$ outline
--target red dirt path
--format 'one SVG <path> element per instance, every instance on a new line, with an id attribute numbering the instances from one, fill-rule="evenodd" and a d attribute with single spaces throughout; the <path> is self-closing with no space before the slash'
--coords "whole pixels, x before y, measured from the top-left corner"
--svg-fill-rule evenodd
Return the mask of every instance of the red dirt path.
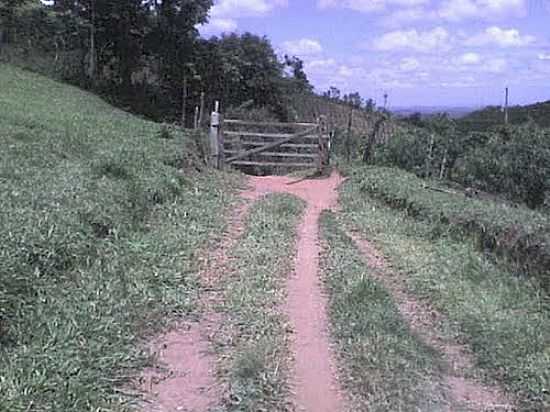
<path id="1" fill-rule="evenodd" d="M 163 367 L 150 368 L 143 373 L 140 386 L 147 396 L 147 402 L 143 404 L 141 409 L 145 412 L 205 412 L 218 405 L 222 397 L 222 391 L 215 379 L 215 360 L 211 354 L 210 345 L 213 336 L 220 328 L 222 319 L 212 308 L 220 299 L 216 284 L 221 274 L 227 271 L 227 252 L 232 249 L 244 231 L 243 223 L 248 213 L 251 203 L 244 202 L 234 212 L 228 224 L 228 229 L 219 245 L 210 249 L 206 255 L 202 257 L 202 269 L 200 275 L 203 294 L 199 299 L 203 314 L 199 322 L 183 324 L 156 338 L 150 345 L 151 351 L 156 354 L 159 362 Z M 243 197 L 254 200 L 255 194 L 243 191 Z"/>
<path id="2" fill-rule="evenodd" d="M 297 411 L 312 412 L 341 412 L 345 411 L 342 393 L 336 380 L 336 370 L 330 348 L 326 304 L 318 276 L 320 247 L 319 242 L 319 218 L 322 211 L 337 207 L 337 189 L 342 180 L 339 174 L 334 173 L 327 179 L 297 181 L 287 177 L 249 177 L 249 188 L 240 194 L 246 202 L 235 212 L 224 240 L 219 248 L 207 258 L 208 262 L 201 275 L 203 288 L 215 290 L 216 279 L 225 271 L 227 258 L 226 251 L 230 250 L 242 234 L 244 217 L 255 200 L 270 193 L 289 193 L 303 199 L 307 205 L 303 220 L 299 228 L 295 271 L 288 284 L 288 300 L 286 308 L 293 330 L 292 349 L 295 362 L 293 384 Z M 217 298 L 215 294 L 201 298 L 205 313 L 199 323 L 181 325 L 156 339 L 151 345 L 165 369 L 158 368 L 145 371 L 142 380 L 142 387 L 148 394 L 148 402 L 142 409 L 148 412 L 182 411 L 187 412 L 206 412 L 221 400 L 221 388 L 215 386 L 214 359 L 208 354 L 210 336 L 217 331 L 222 320 L 210 309 Z"/>
<path id="3" fill-rule="evenodd" d="M 293 330 L 292 349 L 294 360 L 294 371 L 293 386 L 297 410 L 307 412 L 341 412 L 346 410 L 343 394 L 336 379 L 336 369 L 330 347 L 326 309 L 326 299 L 322 292 L 319 276 L 319 218 L 322 211 L 327 209 L 336 208 L 338 197 L 337 189 L 343 179 L 335 172 L 327 179 L 297 181 L 287 177 L 254 177 L 250 179 L 253 197 L 275 192 L 292 194 L 304 200 L 307 204 L 305 214 L 298 230 L 297 249 L 295 271 L 288 284 L 288 297 L 286 310 Z"/>

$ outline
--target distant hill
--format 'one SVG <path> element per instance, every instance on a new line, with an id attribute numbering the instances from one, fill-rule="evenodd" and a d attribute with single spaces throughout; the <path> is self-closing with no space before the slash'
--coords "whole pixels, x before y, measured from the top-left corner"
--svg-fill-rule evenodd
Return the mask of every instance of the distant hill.
<path id="1" fill-rule="evenodd" d="M 296 94 L 290 99 L 294 117 L 299 120 L 313 122 L 321 115 L 326 116 L 329 127 L 341 133 L 347 130 L 351 108 L 350 106 L 344 103 L 333 101 L 312 93 L 310 94 Z M 376 111 L 370 112 L 363 109 L 353 109 L 352 130 L 356 136 L 367 137 L 377 128 L 377 142 L 383 142 L 388 140 L 397 126 L 395 120 L 386 118 L 381 112 Z M 379 119 L 386 119 L 385 121 L 377 125 Z"/>
<path id="2" fill-rule="evenodd" d="M 513 106 L 509 108 L 509 123 L 514 125 L 525 123 L 531 119 L 541 127 L 550 128 L 550 101 L 542 102 L 524 106 Z M 484 131 L 504 123 L 504 112 L 500 106 L 490 106 L 486 108 L 471 113 L 460 120 L 463 126 L 469 130 Z"/>
<path id="3" fill-rule="evenodd" d="M 473 112 L 475 109 L 471 107 L 463 107 L 459 106 L 455 107 L 439 106 L 418 106 L 402 107 L 398 106 L 391 109 L 392 113 L 399 117 L 407 117 L 417 113 L 421 113 L 422 117 L 427 118 L 433 115 L 440 113 L 446 113 L 452 118 L 461 118 Z"/>

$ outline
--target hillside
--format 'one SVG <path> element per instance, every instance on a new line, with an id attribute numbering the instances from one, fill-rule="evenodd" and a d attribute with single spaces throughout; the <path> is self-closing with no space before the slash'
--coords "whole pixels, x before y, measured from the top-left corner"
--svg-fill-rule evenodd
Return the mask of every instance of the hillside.
<path id="1" fill-rule="evenodd" d="M 524 106 L 513 106 L 509 108 L 509 120 L 510 124 L 516 125 L 524 123 L 531 120 L 541 127 L 550 127 L 550 101 L 546 101 Z M 501 107 L 493 106 L 473 112 L 459 120 L 459 124 L 471 131 L 485 131 L 495 126 L 502 125 L 504 121 L 504 114 Z"/>
<path id="2" fill-rule="evenodd" d="M 136 344 L 144 333 L 150 334 L 164 325 L 172 313 L 191 313 L 195 306 L 197 261 L 193 257 L 210 234 L 222 228 L 222 211 L 230 199 L 221 188 L 231 188 L 233 182 L 214 177 L 210 171 L 197 172 L 202 166 L 197 145 L 193 137 L 135 117 L 112 107 L 94 95 L 7 65 L 0 65 L 0 204 L 0 228 L 2 240 L 0 261 L 0 411 L 81 411 L 118 409 L 129 399 L 112 387 L 122 387 L 146 360 Z"/>
<path id="3" fill-rule="evenodd" d="M 296 118 L 305 121 L 315 121 L 321 115 L 326 116 L 328 123 L 332 129 L 341 132 L 347 130 L 348 126 L 350 113 L 352 109 L 346 104 L 335 102 L 314 94 L 295 94 L 291 99 L 293 112 Z M 373 132 L 376 125 L 379 120 L 385 117 L 379 112 L 368 112 L 364 110 L 353 109 L 352 130 L 354 134 L 361 138 L 365 138 Z M 387 141 L 397 126 L 396 122 L 392 121 L 384 121 L 379 129 L 377 133 L 377 140 L 381 143 Z"/>

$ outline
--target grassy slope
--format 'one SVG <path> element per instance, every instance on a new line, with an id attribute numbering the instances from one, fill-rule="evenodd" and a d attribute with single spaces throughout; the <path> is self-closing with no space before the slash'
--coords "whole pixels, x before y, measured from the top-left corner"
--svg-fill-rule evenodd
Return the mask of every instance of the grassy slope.
<path id="1" fill-rule="evenodd" d="M 232 252 L 233 271 L 223 283 L 225 302 L 221 309 L 224 314 L 223 340 L 218 347 L 218 356 L 223 359 L 221 376 L 227 381 L 230 392 L 225 400 L 223 411 L 239 412 L 254 411 L 288 411 L 288 360 L 289 352 L 286 329 L 286 316 L 282 313 L 285 295 L 287 277 L 292 269 L 297 221 L 303 210 L 303 202 L 289 195 L 271 195 L 255 203 L 248 219 L 244 236 Z M 223 344 L 231 341 L 231 345 Z"/>
<path id="2" fill-rule="evenodd" d="M 364 178 L 368 172 L 374 173 L 374 169 L 358 169 L 343 188 L 341 200 L 344 208 L 340 223 L 358 228 L 366 236 L 376 242 L 396 269 L 406 273 L 408 278 L 408 288 L 414 293 L 430 302 L 450 319 L 445 332 L 470 345 L 474 353 L 477 364 L 483 368 L 485 379 L 498 379 L 519 397 L 522 410 L 544 410 L 549 407 L 550 358 L 549 354 L 550 334 L 550 310 L 547 297 L 527 279 L 515 276 L 504 266 L 483 255 L 472 242 L 460 241 L 440 231 L 440 222 L 428 219 L 420 220 L 411 219 L 407 212 L 388 208 L 385 204 L 371 197 L 364 189 Z"/>
<path id="3" fill-rule="evenodd" d="M 193 312 L 197 281 L 193 255 L 210 234 L 223 226 L 221 209 L 228 205 L 231 197 L 224 188 L 233 184 L 209 172 L 180 174 L 174 166 L 183 164 L 194 148 L 192 138 L 173 132 L 172 139 L 160 139 L 159 125 L 142 120 L 113 108 L 98 98 L 82 91 L 6 65 L 0 65 L 0 229 L 3 242 L 0 255 L 0 410 L 13 411 L 79 411 L 119 409 L 126 399 L 112 389 L 124 383 L 146 359 L 136 348 L 139 336 L 162 325 L 167 314 Z M 191 151 L 184 155 L 184 145 Z"/>

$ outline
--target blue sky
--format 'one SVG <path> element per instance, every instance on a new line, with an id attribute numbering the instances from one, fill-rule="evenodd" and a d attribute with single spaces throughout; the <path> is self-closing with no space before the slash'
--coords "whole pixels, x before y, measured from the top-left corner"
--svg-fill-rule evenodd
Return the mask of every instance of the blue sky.
<path id="1" fill-rule="evenodd" d="M 248 31 L 269 37 L 279 54 L 294 54 L 306 61 L 306 72 L 317 90 L 325 90 L 332 84 L 345 92 L 358 91 L 365 97 L 372 97 L 381 103 L 384 92 L 388 92 L 390 106 L 433 105 L 456 106 L 480 106 L 503 103 L 505 86 L 510 86 L 512 104 L 524 104 L 537 101 L 550 100 L 550 0 L 217 0 L 212 10 L 209 24 L 200 28 L 202 35 L 207 36 L 231 31 L 242 32 Z"/>

